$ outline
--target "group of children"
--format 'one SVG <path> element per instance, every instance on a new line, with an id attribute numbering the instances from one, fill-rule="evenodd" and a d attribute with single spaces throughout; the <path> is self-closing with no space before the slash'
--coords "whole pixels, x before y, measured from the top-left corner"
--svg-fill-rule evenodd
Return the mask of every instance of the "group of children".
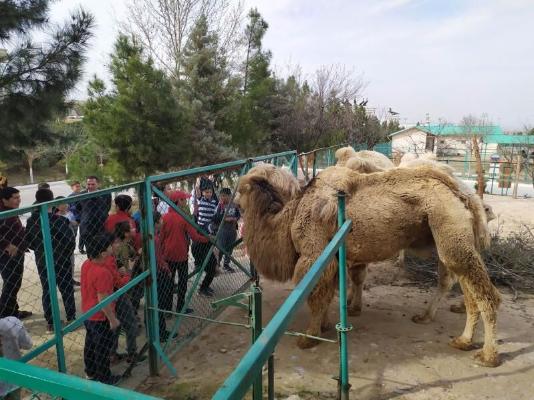
<path id="1" fill-rule="evenodd" d="M 161 310 L 159 321 L 160 341 L 169 340 L 170 333 L 166 328 L 166 316 L 174 313 L 194 313 L 192 309 L 184 307 L 189 273 L 188 260 L 190 243 L 197 269 L 206 261 L 205 270 L 206 274 L 199 290 L 200 295 L 213 298 L 214 292 L 210 286 L 216 274 L 217 265 L 223 260 L 223 269 L 228 272 L 235 272 L 230 265 L 230 255 L 237 236 L 237 228 L 240 215 L 238 207 L 231 202 L 231 191 L 226 187 L 219 192 L 219 200 L 215 197 L 213 186 L 205 185 L 200 188 L 201 194 L 193 214 L 199 226 L 207 233 L 216 237 L 218 246 L 225 251 L 210 252 L 209 238 L 199 232 L 171 207 L 158 207 L 154 212 L 155 238 L 157 266 L 158 303 Z M 117 212 L 109 216 L 105 224 L 106 233 L 92 237 L 86 243 L 88 260 L 83 263 L 81 273 L 82 312 L 86 312 L 128 282 L 140 272 L 140 236 L 130 212 L 132 201 L 130 196 L 120 195 L 115 198 Z M 142 293 L 142 286 L 136 286 L 85 321 L 86 335 L 84 358 L 87 377 L 113 385 L 121 378 L 111 374 L 110 365 L 113 361 L 119 361 L 125 357 L 117 352 L 118 332 L 121 328 L 125 332 L 128 362 L 138 357 L 136 342 L 140 326 L 136 315 Z M 188 214 L 190 194 L 179 190 L 165 190 L 165 194 L 175 205 Z M 175 308 L 173 307 L 175 291 L 177 295 Z M 178 275 L 177 289 L 175 290 L 176 275 Z"/>

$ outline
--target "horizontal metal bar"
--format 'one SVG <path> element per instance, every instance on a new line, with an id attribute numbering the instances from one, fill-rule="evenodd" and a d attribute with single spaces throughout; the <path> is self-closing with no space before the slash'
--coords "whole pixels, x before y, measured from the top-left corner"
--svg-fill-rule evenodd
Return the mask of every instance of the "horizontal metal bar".
<path id="1" fill-rule="evenodd" d="M 114 400 L 118 399 L 141 400 L 155 400 L 159 398 L 150 396 L 134 391 L 124 389 L 81 378 L 71 375 L 61 373 L 12 360 L 0 358 L 0 380 L 39 392 L 46 393 L 51 395 L 68 399 L 85 400 Z"/>
<path id="2" fill-rule="evenodd" d="M 208 322 L 220 324 L 224 325 L 228 325 L 242 327 L 250 329 L 252 325 L 245 324 L 226 321 L 221 321 L 219 320 L 202 317 L 190 314 L 180 313 L 167 310 L 159 309 L 151 307 L 148 309 L 152 309 L 163 313 L 189 318 L 206 321 Z"/>
<path id="3" fill-rule="evenodd" d="M 108 194 L 122 191 L 133 188 L 143 183 L 142 181 L 132 183 L 118 186 L 87 193 L 84 193 L 76 195 L 41 203 L 38 206 L 44 205 L 48 207 L 51 207 L 67 203 L 67 204 L 79 202 L 90 198 L 99 197 Z M 0 219 L 7 218 L 12 216 L 25 214 L 36 210 L 37 205 L 33 205 L 6 211 L 0 212 Z"/>
<path id="4" fill-rule="evenodd" d="M 223 385 L 214 395 L 213 400 L 227 400 L 242 399 L 255 377 L 273 352 L 278 342 L 300 306 L 314 288 L 328 264 L 334 257 L 338 249 L 352 226 L 352 222 L 348 219 L 340 228 L 310 269 L 291 293 L 265 328 L 256 341 L 242 359 L 234 371 L 226 380 Z"/>
<path id="5" fill-rule="evenodd" d="M 288 157 L 286 156 L 296 155 L 296 150 L 291 150 L 293 151 L 289 151 L 272 154 L 268 155 L 255 157 L 251 158 L 252 162 L 258 162 L 271 159 L 273 158 Z"/>
<path id="6" fill-rule="evenodd" d="M 337 343 L 337 340 L 334 340 L 316 336 L 310 335 L 304 333 L 292 331 L 287 331 L 283 334 L 290 336 L 301 337 L 305 337 L 321 341 L 332 343 Z"/>
<path id="7" fill-rule="evenodd" d="M 213 172 L 218 170 L 239 167 L 245 164 L 247 162 L 244 160 L 237 160 L 224 163 L 200 167 L 174 172 L 153 176 L 148 177 L 147 180 L 152 183 L 160 181 L 164 181 L 194 175 L 200 175 L 198 174 Z"/>
<path id="8" fill-rule="evenodd" d="M 340 144 L 327 147 L 323 147 L 319 148 L 306 152 L 299 153 L 298 156 L 308 155 L 311 154 L 326 150 L 330 149 L 339 148 L 344 146 L 348 146 L 348 143 L 342 143 L 344 144 Z"/>

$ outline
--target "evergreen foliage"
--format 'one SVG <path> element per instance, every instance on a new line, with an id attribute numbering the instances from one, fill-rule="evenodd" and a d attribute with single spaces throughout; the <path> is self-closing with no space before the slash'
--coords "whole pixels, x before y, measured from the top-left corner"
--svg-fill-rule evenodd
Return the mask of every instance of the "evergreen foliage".
<path id="1" fill-rule="evenodd" d="M 90 136 L 96 143 L 109 151 L 109 157 L 120 165 L 120 174 L 114 178 L 138 178 L 161 171 L 165 171 L 174 166 L 186 164 L 190 155 L 186 141 L 188 126 L 183 109 L 175 99 L 170 81 L 163 72 L 155 68 L 151 59 L 145 59 L 141 48 L 124 35 L 119 35 L 111 59 L 110 71 L 112 76 L 112 86 L 108 92 L 104 82 L 96 76 L 89 84 L 89 97 L 85 109 L 84 123 Z"/>
<path id="2" fill-rule="evenodd" d="M 81 9 L 70 16 L 70 20 L 53 32 L 50 39 L 46 44 L 36 43 L 32 40 L 31 34 L 34 29 L 51 28 L 47 18 L 50 0 L 5 0 L 0 3 L 0 45 L 9 47 L 6 53 L 0 56 L 0 126 L 3 151 L 9 151 L 15 148 L 30 148 L 40 143 L 50 142 L 51 136 L 48 124 L 54 115 L 64 111 L 66 107 L 65 97 L 81 78 L 82 67 L 89 40 L 92 36 L 93 16 Z"/>

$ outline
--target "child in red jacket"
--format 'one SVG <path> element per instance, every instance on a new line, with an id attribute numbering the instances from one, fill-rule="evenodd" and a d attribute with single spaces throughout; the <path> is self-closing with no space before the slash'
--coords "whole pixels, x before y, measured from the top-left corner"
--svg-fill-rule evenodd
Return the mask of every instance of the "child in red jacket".
<path id="1" fill-rule="evenodd" d="M 188 272 L 189 237 L 194 241 L 203 243 L 207 243 L 209 240 L 200 234 L 175 211 L 171 208 L 168 213 L 163 216 L 163 222 L 160 233 L 160 238 L 162 249 L 162 253 L 164 260 L 168 265 L 171 272 L 171 282 L 174 284 L 176 272 L 178 274 L 178 288 L 176 312 L 182 312 L 185 296 L 187 290 Z M 182 191 L 174 191 L 170 196 L 170 200 L 174 202 L 179 207 L 185 206 L 190 195 Z M 183 311 L 187 313 L 192 313 L 193 309 L 187 309 Z M 172 305 L 172 294 L 169 301 Z"/>

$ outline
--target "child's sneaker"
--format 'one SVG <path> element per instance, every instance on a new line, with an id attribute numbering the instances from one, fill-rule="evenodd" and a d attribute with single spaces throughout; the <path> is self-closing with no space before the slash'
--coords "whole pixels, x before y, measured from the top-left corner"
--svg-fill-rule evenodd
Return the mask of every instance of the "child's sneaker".
<path id="1" fill-rule="evenodd" d="M 223 267 L 224 271 L 225 271 L 229 273 L 233 273 L 237 271 L 233 268 L 229 266 L 225 266 Z"/>

